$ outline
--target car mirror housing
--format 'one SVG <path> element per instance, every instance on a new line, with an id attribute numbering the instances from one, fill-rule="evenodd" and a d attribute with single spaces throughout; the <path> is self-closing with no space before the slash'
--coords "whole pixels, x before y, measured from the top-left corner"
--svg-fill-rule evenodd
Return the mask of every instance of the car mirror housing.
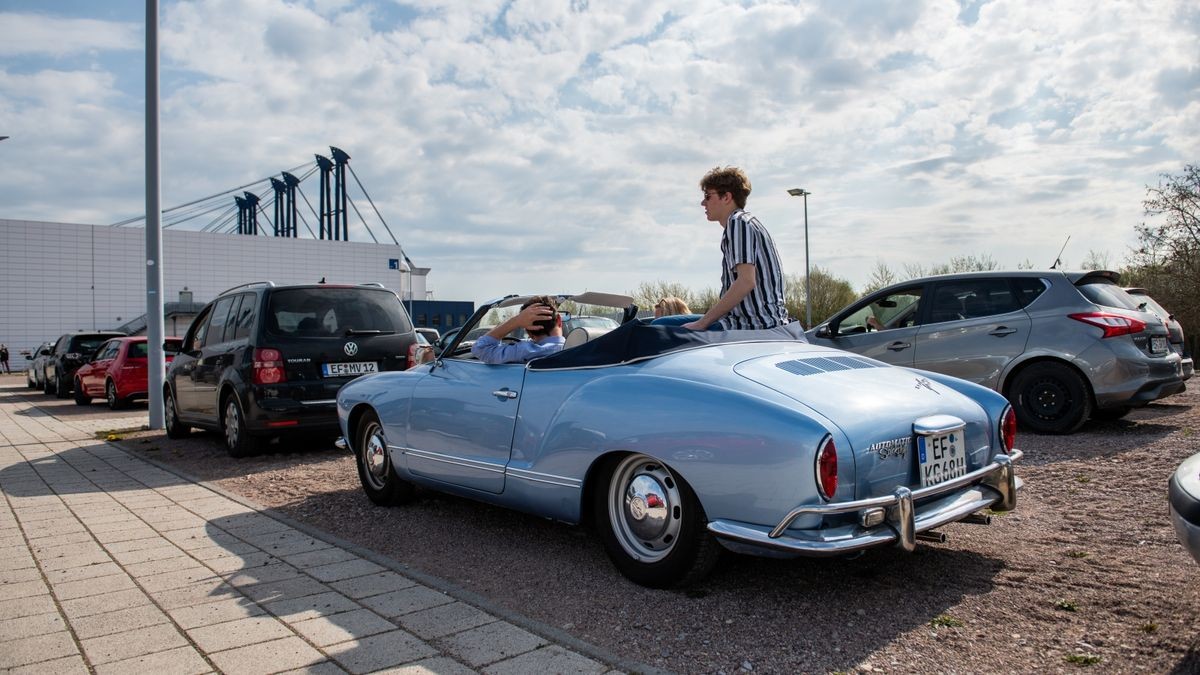
<path id="1" fill-rule="evenodd" d="M 835 329 L 831 327 L 831 325 L 827 324 L 819 327 L 815 333 L 816 337 L 821 338 L 831 338 L 835 336 Z"/>

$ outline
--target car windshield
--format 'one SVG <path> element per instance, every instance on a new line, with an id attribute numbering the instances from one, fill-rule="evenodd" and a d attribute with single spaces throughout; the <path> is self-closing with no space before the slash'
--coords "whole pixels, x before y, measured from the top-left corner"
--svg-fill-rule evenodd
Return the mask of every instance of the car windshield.
<path id="1" fill-rule="evenodd" d="M 329 287 L 325 288 L 303 288 L 278 290 L 271 295 L 268 311 L 270 333 L 309 337 L 342 336 L 351 331 L 377 331 L 387 333 L 402 333 L 413 330 L 396 294 L 386 290 L 355 287 Z"/>
<path id="2" fill-rule="evenodd" d="M 568 327 L 572 329 L 580 327 L 608 329 L 616 328 L 619 324 L 610 318 L 597 316 L 576 316 L 567 321 Z"/>

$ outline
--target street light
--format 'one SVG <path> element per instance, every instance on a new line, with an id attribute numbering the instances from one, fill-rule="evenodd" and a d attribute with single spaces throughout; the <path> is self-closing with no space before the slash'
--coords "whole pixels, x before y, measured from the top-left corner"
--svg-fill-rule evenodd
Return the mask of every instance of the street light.
<path id="1" fill-rule="evenodd" d="M 809 243 L 807 209 L 807 197 L 812 192 L 799 188 L 787 189 L 788 194 L 792 196 L 799 196 L 803 197 L 804 203 L 804 225 L 805 247 L 805 290 L 806 320 L 805 329 L 811 329 L 812 323 L 810 281 L 809 260 Z"/>

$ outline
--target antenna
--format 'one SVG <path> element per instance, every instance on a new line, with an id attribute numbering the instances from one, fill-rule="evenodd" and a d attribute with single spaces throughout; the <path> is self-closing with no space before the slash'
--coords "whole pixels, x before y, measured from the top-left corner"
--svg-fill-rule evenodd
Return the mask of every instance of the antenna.
<path id="1" fill-rule="evenodd" d="M 1061 254 L 1065 249 L 1070 240 L 1070 236 L 1068 235 L 1054 262 L 1050 267 L 1050 269 L 1056 269 L 1061 263 Z"/>

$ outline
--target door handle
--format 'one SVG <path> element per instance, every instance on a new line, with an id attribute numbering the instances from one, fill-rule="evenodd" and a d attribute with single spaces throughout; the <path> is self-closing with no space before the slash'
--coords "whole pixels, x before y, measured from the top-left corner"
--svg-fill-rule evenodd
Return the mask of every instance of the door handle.
<path id="1" fill-rule="evenodd" d="M 901 351 L 910 347 L 911 347 L 911 343 L 899 341 L 893 343 L 888 345 L 887 349 L 893 351 Z"/>
<path id="2" fill-rule="evenodd" d="M 492 395 L 504 399 L 513 399 L 517 398 L 518 394 L 516 391 L 511 390 L 507 388 L 503 388 L 492 392 Z"/>
<path id="3" fill-rule="evenodd" d="M 1017 329 L 1009 328 L 1005 326 L 1001 326 L 989 332 L 989 335 L 1000 337 L 1006 336 L 1017 332 Z"/>

